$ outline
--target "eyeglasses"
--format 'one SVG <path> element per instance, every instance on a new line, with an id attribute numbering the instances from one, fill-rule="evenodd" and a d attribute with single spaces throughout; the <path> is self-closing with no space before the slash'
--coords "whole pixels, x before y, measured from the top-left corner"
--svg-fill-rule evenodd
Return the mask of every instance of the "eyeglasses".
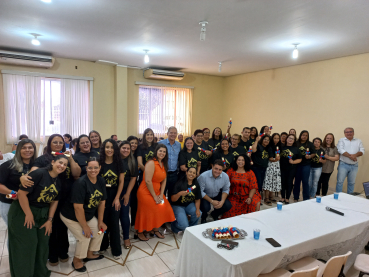
<path id="1" fill-rule="evenodd" d="M 97 170 L 100 168 L 98 167 L 94 166 L 96 167 L 87 167 L 87 170 L 91 171 L 93 170 Z"/>
<path id="2" fill-rule="evenodd" d="M 53 141 L 52 143 L 55 145 L 62 145 L 65 143 L 63 142 Z"/>
<path id="3" fill-rule="evenodd" d="M 91 143 L 88 141 L 84 142 L 80 142 L 80 145 L 87 145 Z"/>
<path id="4" fill-rule="evenodd" d="M 345 133 L 353 133 L 353 131 L 345 131 Z"/>

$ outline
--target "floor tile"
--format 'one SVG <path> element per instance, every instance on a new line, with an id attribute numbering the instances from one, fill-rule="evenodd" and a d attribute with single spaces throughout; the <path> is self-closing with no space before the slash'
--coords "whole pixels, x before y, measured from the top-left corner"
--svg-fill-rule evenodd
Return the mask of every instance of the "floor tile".
<path id="1" fill-rule="evenodd" d="M 4 243 L 3 246 L 2 256 L 8 256 L 9 254 L 8 255 L 8 250 L 7 243 Z"/>
<path id="2" fill-rule="evenodd" d="M 168 251 L 161 253 L 158 254 L 159 258 L 168 266 L 171 271 L 175 270 L 176 265 L 179 252 L 179 249 L 173 249 L 175 250 Z"/>
<path id="3" fill-rule="evenodd" d="M 4 274 L 0 274 L 0 277 L 11 277 L 10 273 L 6 273 Z"/>
<path id="4" fill-rule="evenodd" d="M 150 277 L 165 273 L 170 272 L 169 268 L 167 267 L 157 255 L 153 255 L 155 256 L 150 256 L 145 258 L 139 259 L 132 261 L 126 263 L 127 266 L 133 277 Z"/>
<path id="5" fill-rule="evenodd" d="M 109 267 L 104 269 L 98 270 L 91 272 L 89 272 L 89 277 L 101 277 L 105 276 L 114 277 L 132 277 L 131 273 L 130 272 L 126 266 L 117 265 L 115 266 Z"/>
<path id="6" fill-rule="evenodd" d="M 80 273 L 75 271 L 69 275 L 67 276 L 70 277 L 76 277 L 74 276 L 83 277 L 89 277 L 88 274 L 89 273 L 83 272 L 85 273 Z M 58 273 L 52 272 L 51 273 L 50 277 L 62 277 L 66 275 L 62 275 Z M 100 276 L 103 277 L 105 276 Z M 1 274 L 0 276 L 1 277 Z"/>
<path id="7" fill-rule="evenodd" d="M 6 238 L 6 231 L 4 230 L 2 231 L 0 231 L 0 243 L 4 243 Z"/>
<path id="8" fill-rule="evenodd" d="M 3 219 L 0 217 L 0 231 L 4 231 L 7 230 L 7 226 Z"/>
<path id="9" fill-rule="evenodd" d="M 132 261 L 141 258 L 150 256 L 147 253 L 151 254 L 153 251 L 153 249 L 149 246 L 150 245 L 146 242 L 139 241 L 131 244 L 136 246 L 136 247 L 132 247 L 132 249 L 128 257 L 127 261 Z M 129 251 L 130 250 L 123 249 L 122 252 L 123 252 L 122 259 L 124 260 L 126 257 Z M 141 249 L 145 251 L 148 253 L 141 251 Z M 140 249 L 135 248 L 137 247 L 140 248 Z"/>
<path id="10" fill-rule="evenodd" d="M 103 259 L 94 261 L 90 261 L 86 263 L 85 264 L 88 273 L 95 271 L 99 269 L 110 267 L 118 264 L 116 263 L 111 260 L 105 258 Z"/>
<path id="11" fill-rule="evenodd" d="M 9 257 L 8 256 L 4 256 L 0 258 L 1 259 L 0 262 L 0 274 L 2 274 L 10 272 L 9 259 Z"/>
<path id="12" fill-rule="evenodd" d="M 169 272 L 161 274 L 154 276 L 157 277 L 173 277 L 174 275 L 174 273 L 172 272 Z"/>
<path id="13" fill-rule="evenodd" d="M 173 234 L 166 234 L 164 239 L 160 239 L 156 237 L 152 238 L 147 242 L 153 250 L 158 242 L 163 242 L 158 244 L 156 250 L 155 248 L 155 253 L 159 253 L 172 250 L 175 249 L 177 249 L 177 245 L 174 237 Z M 181 242 L 177 241 L 179 247 L 180 247 L 180 243 Z M 168 245 L 161 244 L 164 243 Z"/>
<path id="14" fill-rule="evenodd" d="M 4 243 L 0 243 L 0 258 L 2 255 L 4 245 Z"/>

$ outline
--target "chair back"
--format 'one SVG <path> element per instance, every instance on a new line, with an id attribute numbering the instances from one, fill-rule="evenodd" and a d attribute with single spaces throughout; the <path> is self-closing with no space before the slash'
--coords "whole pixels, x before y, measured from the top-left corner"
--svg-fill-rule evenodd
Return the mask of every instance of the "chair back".
<path id="1" fill-rule="evenodd" d="M 322 277 L 338 277 L 343 271 L 345 265 L 348 258 L 352 253 L 351 251 L 348 251 L 346 254 L 338 256 L 333 257 L 328 260 L 325 267 Z"/>
<path id="2" fill-rule="evenodd" d="M 296 271 L 291 274 L 290 277 L 316 277 L 319 269 L 319 266 L 317 266 L 311 269 L 307 270 Z"/>

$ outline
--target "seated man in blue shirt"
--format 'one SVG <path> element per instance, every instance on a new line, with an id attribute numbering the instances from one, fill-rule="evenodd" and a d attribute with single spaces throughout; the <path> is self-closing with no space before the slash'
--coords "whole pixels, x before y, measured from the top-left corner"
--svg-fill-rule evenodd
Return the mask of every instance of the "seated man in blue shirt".
<path id="1" fill-rule="evenodd" d="M 211 203 L 214 207 L 214 210 L 211 214 L 214 220 L 218 220 L 219 216 L 224 213 L 228 211 L 232 208 L 232 204 L 230 202 L 227 198 L 229 194 L 230 184 L 229 178 L 227 174 L 223 172 L 223 161 L 219 159 L 214 161 L 213 165 L 211 170 L 206 171 L 198 177 L 198 182 L 200 185 L 202 197 L 200 207 L 201 213 L 202 211 L 201 223 L 206 223 L 207 215 L 211 208 Z"/>

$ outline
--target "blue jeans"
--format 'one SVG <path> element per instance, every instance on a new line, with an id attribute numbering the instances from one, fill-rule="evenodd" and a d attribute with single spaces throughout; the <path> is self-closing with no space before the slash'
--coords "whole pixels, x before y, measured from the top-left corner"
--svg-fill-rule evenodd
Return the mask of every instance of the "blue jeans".
<path id="1" fill-rule="evenodd" d="M 354 191 L 355 181 L 358 169 L 358 163 L 354 164 L 348 164 L 341 161 L 340 160 L 338 168 L 337 177 L 336 192 L 342 192 L 343 187 L 343 183 L 347 176 L 347 193 L 353 193 Z"/>
<path id="2" fill-rule="evenodd" d="M 299 199 L 300 191 L 300 185 L 302 181 L 303 193 L 303 200 L 307 200 L 310 199 L 309 190 L 309 184 L 310 168 L 311 168 L 310 164 L 306 165 L 297 165 L 295 180 L 293 193 L 294 195 L 294 200 L 298 200 Z"/>
<path id="3" fill-rule="evenodd" d="M 311 167 L 310 171 L 309 182 L 309 193 L 311 198 L 314 198 L 317 192 L 318 181 L 319 181 L 322 171 L 322 167 L 315 168 Z"/>
<path id="4" fill-rule="evenodd" d="M 265 167 L 253 166 L 251 169 L 254 173 L 257 180 L 258 186 L 258 190 L 261 195 L 263 195 L 262 192 L 263 185 L 265 177 L 266 171 L 267 168 Z"/>
<path id="5" fill-rule="evenodd" d="M 188 227 L 190 227 L 198 224 L 199 218 L 202 216 L 198 217 L 196 215 L 196 207 L 194 202 L 193 202 L 186 206 L 187 207 L 174 205 L 172 207 L 176 219 L 175 221 L 171 223 L 171 228 L 174 233 L 178 233 L 179 231 L 183 231 Z M 188 221 L 187 215 L 191 215 L 190 221 Z"/>
<path id="6" fill-rule="evenodd" d="M 129 239 L 130 223 L 129 213 L 130 207 L 130 200 L 127 205 L 128 206 L 124 206 L 124 199 L 120 200 L 121 205 L 120 214 L 120 219 L 123 232 L 123 239 L 125 240 Z M 120 197 L 121 198 L 125 195 L 126 191 L 127 190 L 123 190 Z"/>
<path id="7" fill-rule="evenodd" d="M 5 203 L 0 201 L 0 215 L 8 227 L 8 214 L 11 204 Z M 9 235 L 7 239 L 7 245 L 9 250 Z"/>

